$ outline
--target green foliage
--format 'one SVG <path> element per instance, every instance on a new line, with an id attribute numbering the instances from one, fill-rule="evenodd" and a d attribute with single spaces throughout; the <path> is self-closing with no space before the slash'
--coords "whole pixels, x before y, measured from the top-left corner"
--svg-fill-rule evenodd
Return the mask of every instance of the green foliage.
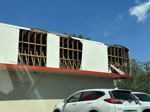
<path id="1" fill-rule="evenodd" d="M 78 39 L 79 38 L 83 39 L 83 35 L 79 34 L 81 35 L 78 35 Z"/>
<path id="2" fill-rule="evenodd" d="M 91 39 L 90 37 L 88 37 L 84 39 L 88 40 L 92 40 Z"/>
<path id="3" fill-rule="evenodd" d="M 131 73 L 133 77 L 129 79 L 123 79 L 118 81 L 118 87 L 122 89 L 126 89 L 134 91 L 138 91 L 150 93 L 150 61 L 142 62 L 140 62 L 134 59 L 132 59 L 131 62 Z"/>
<path id="4" fill-rule="evenodd" d="M 82 39 L 91 40 L 91 38 L 89 37 L 84 38 L 82 34 L 79 34 L 77 37 L 77 35 L 73 33 L 68 36 L 76 37 Z M 65 31 L 63 34 L 68 35 Z"/>
<path id="5" fill-rule="evenodd" d="M 76 34 L 70 34 L 70 36 L 75 37 L 77 37 Z"/>
<path id="6" fill-rule="evenodd" d="M 67 35 L 67 33 L 65 31 L 63 34 Z"/>

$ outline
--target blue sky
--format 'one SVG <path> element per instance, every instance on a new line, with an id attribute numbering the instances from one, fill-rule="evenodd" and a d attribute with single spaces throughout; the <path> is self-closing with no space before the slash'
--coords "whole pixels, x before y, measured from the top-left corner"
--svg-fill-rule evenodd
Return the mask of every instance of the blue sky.
<path id="1" fill-rule="evenodd" d="M 150 61 L 150 15 L 149 17 L 150 11 L 150 0 L 23 0 L 25 1 L 17 0 L 0 0 L 0 23 L 6 23 L 26 27 L 35 27 L 56 32 L 61 33 L 67 32 L 69 34 L 74 33 L 78 35 L 81 34 L 85 37 L 91 37 L 92 40 L 102 42 L 108 44 L 119 44 L 128 47 L 130 50 L 130 57 L 139 61 Z"/>

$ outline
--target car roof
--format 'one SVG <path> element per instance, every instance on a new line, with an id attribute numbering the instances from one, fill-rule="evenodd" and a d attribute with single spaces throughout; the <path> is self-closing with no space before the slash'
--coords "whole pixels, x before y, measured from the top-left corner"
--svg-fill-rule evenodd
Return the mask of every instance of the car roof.
<path id="1" fill-rule="evenodd" d="M 149 93 L 139 92 L 131 92 L 134 94 L 147 94 Z"/>
<path id="2" fill-rule="evenodd" d="M 119 91 L 129 91 L 131 90 L 119 89 L 83 89 L 85 90 L 76 91 L 79 92 L 92 91 L 104 91 L 105 92 L 118 90 Z"/>

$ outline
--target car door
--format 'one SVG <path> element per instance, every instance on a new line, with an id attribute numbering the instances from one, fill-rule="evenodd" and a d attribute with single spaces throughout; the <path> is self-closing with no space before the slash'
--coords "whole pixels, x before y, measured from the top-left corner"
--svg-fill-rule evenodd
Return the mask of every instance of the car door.
<path id="1" fill-rule="evenodd" d="M 78 103 L 81 96 L 81 93 L 83 92 L 78 92 L 80 93 L 77 93 L 71 96 L 67 101 L 64 106 L 63 111 L 64 112 L 78 112 Z"/>
<path id="2" fill-rule="evenodd" d="M 82 93 L 80 100 L 78 103 L 78 109 L 79 111 L 77 112 L 89 112 L 89 111 L 94 109 L 95 110 L 99 110 L 99 106 L 96 105 L 98 105 L 98 101 L 96 101 L 96 100 L 104 95 L 104 93 L 99 91 L 86 91 Z"/>
<path id="3" fill-rule="evenodd" d="M 88 111 L 93 105 L 94 96 L 94 92 L 92 91 L 84 91 L 82 94 L 80 99 L 77 105 L 78 106 L 78 110 L 80 110 L 77 112 L 84 112 L 88 112 Z"/>

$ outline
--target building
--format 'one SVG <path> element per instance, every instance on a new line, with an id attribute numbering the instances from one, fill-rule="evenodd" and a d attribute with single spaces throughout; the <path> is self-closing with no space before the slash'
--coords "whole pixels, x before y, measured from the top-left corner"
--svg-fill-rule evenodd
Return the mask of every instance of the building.
<path id="1" fill-rule="evenodd" d="M 130 78 L 131 76 L 130 72 L 129 49 L 123 46 L 119 45 L 108 45 L 100 42 L 96 42 L 88 40 L 81 39 L 65 35 L 43 30 L 35 28 L 27 28 L 21 27 L 0 23 L 0 53 L 1 51 L 0 58 L 0 107 L 1 111 L 6 112 L 42 112 L 50 112 L 53 108 L 56 103 L 64 99 L 74 92 L 81 89 L 94 88 L 115 88 L 114 79 L 119 78 Z"/>

